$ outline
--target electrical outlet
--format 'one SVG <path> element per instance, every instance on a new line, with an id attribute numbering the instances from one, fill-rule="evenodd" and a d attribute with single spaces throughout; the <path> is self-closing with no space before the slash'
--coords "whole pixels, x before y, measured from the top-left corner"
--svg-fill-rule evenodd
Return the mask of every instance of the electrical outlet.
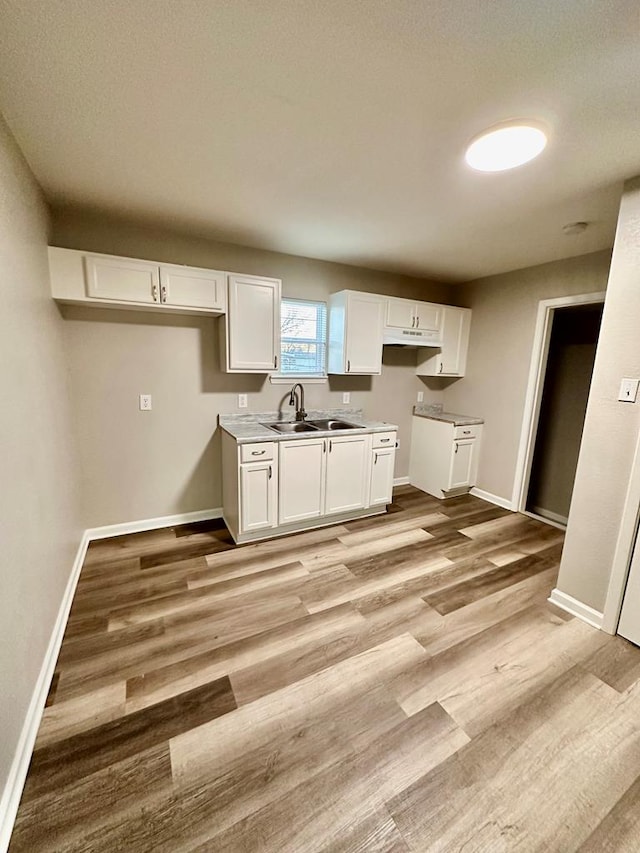
<path id="1" fill-rule="evenodd" d="M 418 393 L 417 391 L 417 401 L 418 403 L 422 403 L 424 400 L 424 393 L 423 391 L 419 391 Z"/>
<path id="2" fill-rule="evenodd" d="M 342 398 L 342 402 L 343 404 L 347 404 L 351 403 L 350 392 L 343 392 Z"/>
<path id="3" fill-rule="evenodd" d="M 248 404 L 247 395 L 248 394 L 239 394 L 238 397 L 238 408 L 246 408 Z"/>
<path id="4" fill-rule="evenodd" d="M 139 409 L 142 411 L 148 411 L 152 410 L 152 396 L 149 394 L 139 394 Z"/>

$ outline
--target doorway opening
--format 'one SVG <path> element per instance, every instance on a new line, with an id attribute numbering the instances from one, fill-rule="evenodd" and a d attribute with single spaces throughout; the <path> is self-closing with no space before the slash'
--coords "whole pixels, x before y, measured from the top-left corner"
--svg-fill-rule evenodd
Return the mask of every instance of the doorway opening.
<path id="1" fill-rule="evenodd" d="M 517 510 L 564 529 L 567 523 L 575 476 L 604 303 L 604 293 L 544 301 L 540 303 L 519 460 L 519 467 L 513 503 Z"/>

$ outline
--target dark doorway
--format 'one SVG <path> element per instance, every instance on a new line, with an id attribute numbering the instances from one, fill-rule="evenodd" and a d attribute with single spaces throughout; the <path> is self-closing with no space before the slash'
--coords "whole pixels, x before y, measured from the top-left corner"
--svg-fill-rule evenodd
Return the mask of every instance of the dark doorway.
<path id="1" fill-rule="evenodd" d="M 602 303 L 555 309 L 554 313 L 534 452 L 526 504 L 527 511 L 560 524 L 566 524 L 571 500 L 603 308 Z"/>

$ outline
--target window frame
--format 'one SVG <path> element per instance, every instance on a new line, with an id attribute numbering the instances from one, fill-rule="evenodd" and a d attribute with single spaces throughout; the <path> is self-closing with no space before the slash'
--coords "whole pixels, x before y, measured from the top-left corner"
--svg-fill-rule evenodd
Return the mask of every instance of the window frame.
<path id="1" fill-rule="evenodd" d="M 282 297 L 280 315 L 280 337 L 279 360 L 280 369 L 270 374 L 270 381 L 274 384 L 289 384 L 298 380 L 303 380 L 308 383 L 324 383 L 328 381 L 327 365 L 328 357 L 328 303 L 318 299 L 306 299 L 294 297 Z M 283 303 L 298 303 L 313 306 L 318 310 L 318 306 L 322 306 L 324 310 L 324 327 L 322 337 L 298 339 L 287 337 L 282 334 L 282 307 Z M 324 346 L 323 373 L 314 372 L 300 373 L 283 373 L 282 368 L 284 361 L 282 349 L 282 343 L 287 340 Z"/>

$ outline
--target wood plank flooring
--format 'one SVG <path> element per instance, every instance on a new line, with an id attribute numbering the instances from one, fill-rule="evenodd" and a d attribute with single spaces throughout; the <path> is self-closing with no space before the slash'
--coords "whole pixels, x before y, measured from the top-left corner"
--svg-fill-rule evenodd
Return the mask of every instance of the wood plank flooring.
<path id="1" fill-rule="evenodd" d="M 406 853 L 410 851 L 640 851 L 640 648 L 601 633 L 550 606 L 545 599 L 555 583 L 563 536 L 554 528 L 465 495 L 442 503 L 412 488 L 399 487 L 388 515 L 235 548 L 222 522 L 209 522 L 95 542 L 87 553 L 39 733 L 9 851 L 141 851 Z"/>

